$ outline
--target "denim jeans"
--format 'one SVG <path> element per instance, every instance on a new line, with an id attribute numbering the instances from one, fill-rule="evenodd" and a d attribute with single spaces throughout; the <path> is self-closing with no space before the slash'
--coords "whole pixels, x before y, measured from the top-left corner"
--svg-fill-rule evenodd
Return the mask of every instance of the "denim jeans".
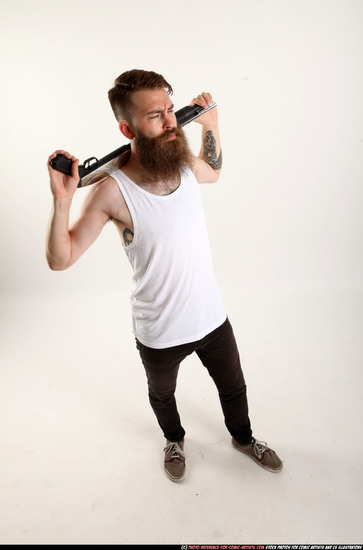
<path id="1" fill-rule="evenodd" d="M 179 442 L 184 438 L 185 431 L 181 424 L 175 398 L 175 392 L 178 372 L 181 361 L 195 351 L 202 363 L 207 369 L 217 388 L 226 426 L 231 435 L 241 444 L 248 444 L 251 440 L 252 434 L 248 411 L 248 407 L 245 382 L 241 367 L 239 355 L 231 324 L 228 319 L 223 324 L 199 341 L 162 349 L 149 348 L 136 339 L 136 343 L 147 377 L 150 403 L 166 439 L 172 442 Z"/>

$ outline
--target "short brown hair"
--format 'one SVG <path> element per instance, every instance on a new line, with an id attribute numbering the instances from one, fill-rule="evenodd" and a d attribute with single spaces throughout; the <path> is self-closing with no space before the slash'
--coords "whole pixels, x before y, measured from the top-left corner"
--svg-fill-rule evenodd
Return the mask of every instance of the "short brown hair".
<path id="1" fill-rule="evenodd" d="M 108 95 L 109 100 L 115 116 L 118 122 L 119 122 L 128 118 L 130 114 L 130 107 L 132 107 L 132 101 L 131 97 L 133 93 L 139 90 L 146 89 L 164 88 L 170 96 L 173 92 L 171 85 L 167 82 L 163 76 L 152 71 L 148 71 L 133 69 L 122 74 L 115 80 L 113 88 L 109 90 Z"/>

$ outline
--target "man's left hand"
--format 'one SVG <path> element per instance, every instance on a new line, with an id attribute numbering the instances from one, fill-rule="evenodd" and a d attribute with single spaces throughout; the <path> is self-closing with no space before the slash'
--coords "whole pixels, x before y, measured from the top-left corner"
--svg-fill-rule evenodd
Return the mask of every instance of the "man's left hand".
<path id="1" fill-rule="evenodd" d="M 217 109 L 215 106 L 213 109 L 195 119 L 194 121 L 200 124 L 205 125 L 216 123 L 218 119 L 218 114 Z M 191 101 L 190 106 L 196 105 L 200 105 L 201 107 L 205 108 L 213 101 L 211 93 L 203 92 L 200 94 Z"/>

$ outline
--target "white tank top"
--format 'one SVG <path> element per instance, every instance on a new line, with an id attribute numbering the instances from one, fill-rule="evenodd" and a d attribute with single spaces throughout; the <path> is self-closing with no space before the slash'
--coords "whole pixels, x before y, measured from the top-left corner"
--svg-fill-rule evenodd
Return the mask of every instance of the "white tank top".
<path id="1" fill-rule="evenodd" d="M 165 348 L 199 340 L 222 324 L 226 319 L 226 312 L 222 302 L 213 269 L 211 252 L 198 181 L 191 170 L 181 175 L 181 184 L 172 194 L 160 196 L 153 194 L 143 189 L 126 176 L 120 169 L 110 174 L 117 183 L 129 209 L 134 227 L 133 242 L 124 249 L 133 268 L 133 290 L 131 296 L 133 331 L 137 339 L 146 346 L 154 348 Z"/>

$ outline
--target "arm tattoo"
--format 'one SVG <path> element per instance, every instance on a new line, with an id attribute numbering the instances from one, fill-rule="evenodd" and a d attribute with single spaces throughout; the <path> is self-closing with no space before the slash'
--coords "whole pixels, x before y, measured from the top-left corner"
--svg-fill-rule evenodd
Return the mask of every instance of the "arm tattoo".
<path id="1" fill-rule="evenodd" d="M 213 135 L 212 131 L 208 130 L 206 133 L 203 144 L 204 144 L 203 156 L 203 160 L 209 164 L 214 170 L 220 170 L 222 166 L 222 149 L 218 158 L 217 157 L 216 144 L 216 140 Z"/>
<path id="2" fill-rule="evenodd" d="M 132 231 L 128 228 L 125 228 L 123 232 L 123 238 L 125 246 L 129 246 L 132 243 L 134 235 Z"/>

